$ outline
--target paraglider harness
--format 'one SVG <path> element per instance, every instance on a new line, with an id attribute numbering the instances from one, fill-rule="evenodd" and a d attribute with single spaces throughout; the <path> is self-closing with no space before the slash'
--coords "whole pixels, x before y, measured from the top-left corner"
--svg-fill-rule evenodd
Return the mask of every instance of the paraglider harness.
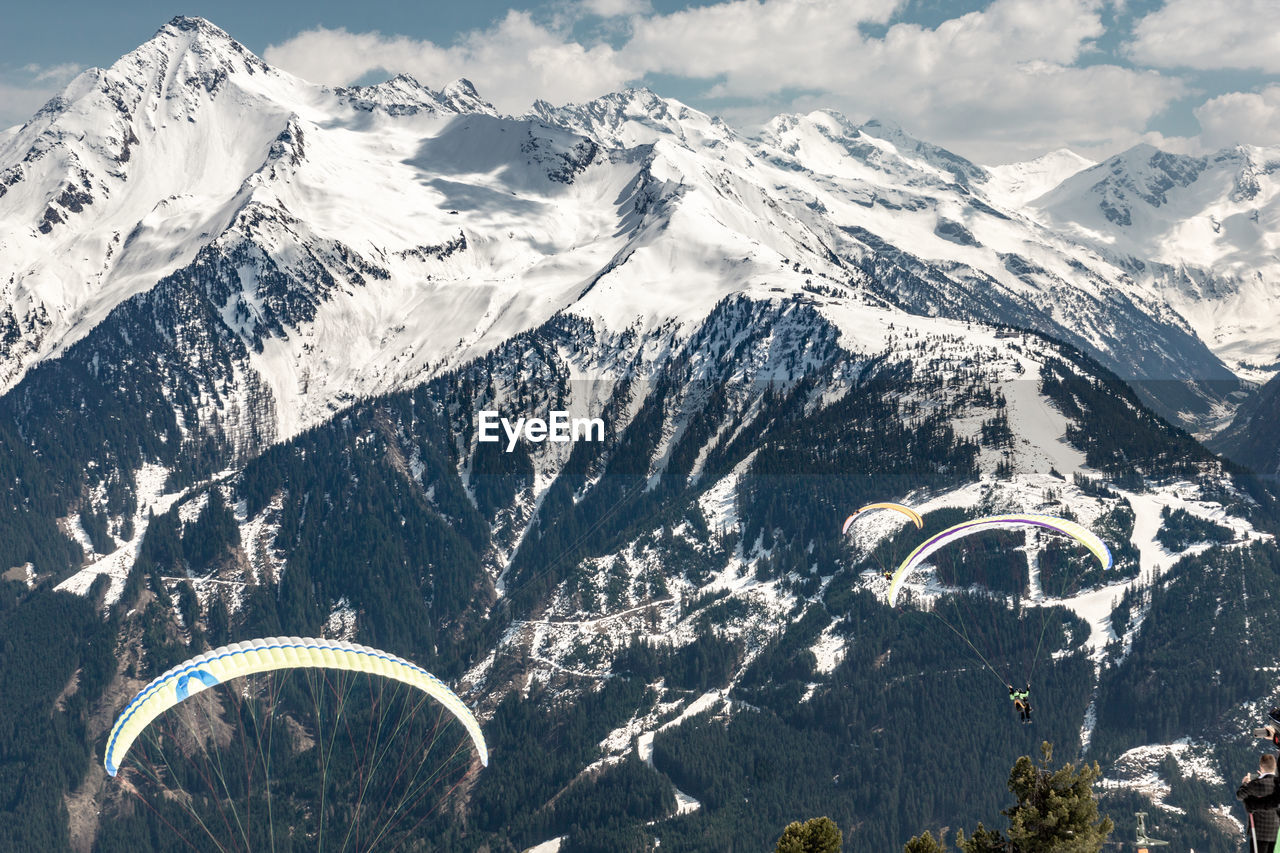
<path id="1" fill-rule="evenodd" d="M 1031 721 L 1031 713 L 1032 709 L 1029 700 L 1029 684 L 1023 690 L 1016 690 L 1012 685 L 1008 685 L 1010 699 L 1013 701 L 1015 710 L 1019 713 L 1021 722 L 1028 725 Z"/>

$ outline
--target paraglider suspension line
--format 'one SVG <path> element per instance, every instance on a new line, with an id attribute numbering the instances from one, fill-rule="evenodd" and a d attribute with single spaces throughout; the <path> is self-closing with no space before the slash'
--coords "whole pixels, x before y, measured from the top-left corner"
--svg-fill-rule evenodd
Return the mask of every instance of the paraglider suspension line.
<path id="1" fill-rule="evenodd" d="M 935 609 L 930 611 L 937 619 L 965 642 L 974 653 L 999 681 L 1002 686 L 1006 686 L 1009 682 L 1003 677 L 995 669 L 987 659 L 968 638 L 966 634 L 941 617 Z"/>
<path id="2" fill-rule="evenodd" d="M 1032 665 L 1026 680 L 1029 685 L 1037 667 L 1040 658 L 1040 654 L 1049 622 L 1049 608 L 1042 608 L 1042 628 L 1035 652 L 1032 661 Z"/>

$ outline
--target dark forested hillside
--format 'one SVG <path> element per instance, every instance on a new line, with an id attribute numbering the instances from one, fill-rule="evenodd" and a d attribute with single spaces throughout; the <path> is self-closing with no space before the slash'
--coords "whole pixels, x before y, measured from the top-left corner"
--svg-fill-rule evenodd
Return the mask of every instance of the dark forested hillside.
<path id="1" fill-rule="evenodd" d="M 1135 801 L 1124 775 L 1149 745 L 1223 736 L 1244 707 L 1273 688 L 1254 653 L 1280 640 L 1265 633 L 1277 568 L 1272 493 L 1148 412 L 1125 386 L 1072 349 L 1029 334 L 998 347 L 944 331 L 902 329 L 889 352 L 850 352 L 814 302 L 725 300 L 689 339 L 604 337 L 588 322 L 564 316 L 464 367 L 407 391 L 368 400 L 210 480 L 187 464 L 144 508 L 116 467 L 173 464 L 175 439 L 148 445 L 136 416 L 91 445 L 32 443 L 9 421 L 15 504 L 2 520 L 15 534 L 11 563 L 35 567 L 3 584 L 6 700 L 15 704 L 3 751 L 12 850 L 38 836 L 49 850 L 178 850 L 162 827 L 189 826 L 166 781 L 136 782 L 170 806 L 138 811 L 100 767 L 106 727 L 134 689 L 181 660 L 227 642 L 269 635 L 343 637 L 409 658 L 451 683 L 480 714 L 493 758 L 444 809 L 411 814 L 441 849 L 518 851 L 556 837 L 564 850 L 762 850 L 794 819 L 826 813 L 843 829 L 846 850 L 889 851 L 920 832 L 987 822 L 1005 806 L 1007 767 L 1042 741 L 1104 761 L 1103 801 L 1123 810 Z M 1037 511 L 1081 519 L 1110 543 L 1116 565 L 1106 571 L 1067 541 L 999 530 L 941 553 L 896 609 L 885 606 L 883 577 L 920 541 L 921 531 L 870 517 L 842 539 L 839 522 L 855 507 L 891 497 L 921 506 L 926 533 L 992 512 Z M 608 426 L 603 443 L 503 445 L 476 442 L 477 412 L 540 413 L 556 407 L 600 414 Z M 1211 807 L 1225 796 L 1185 762 L 1162 758 L 1171 803 L 1187 803 L 1177 825 L 1206 850 L 1226 849 Z M 88 554 L 128 556 L 121 576 L 101 575 L 86 596 L 50 590 Z M 1063 419 L 1051 460 L 1024 433 L 1029 411 Z M 1019 726 L 1006 689 L 1031 685 L 1034 725 Z M 23 675 L 40 658 L 32 639 L 64 624 L 39 679 Z M 281 789 L 278 820 L 308 821 L 306 801 Z M 1209 748 L 1203 762 L 1224 779 L 1239 750 Z M 1080 597 L 1096 593 L 1112 604 L 1103 635 Z M 606 380 L 581 380 L 583 362 L 610 364 Z M 1155 579 L 1146 561 L 1158 547 L 1168 570 Z M 232 725 L 248 719 L 224 701 L 218 714 Z M 69 515 L 83 531 L 83 545 L 64 535 Z M 41 373 L 5 411 L 42 388 Z M 656 346 L 672 350 L 656 363 L 641 357 Z"/>
<path id="2" fill-rule="evenodd" d="M 847 851 L 878 853 L 1001 819 L 1013 762 L 1052 741 L 1058 763 L 1099 760 L 1098 800 L 1128 839 L 1136 810 L 1185 848 L 1226 853 L 1240 835 L 1234 785 L 1262 743 L 1249 735 L 1279 698 L 1275 601 L 1280 562 L 1279 387 L 1272 371 L 1278 149 L 1240 146 L 1197 158 L 1137 147 L 1093 166 L 1066 150 L 1033 163 L 986 168 L 877 119 L 858 124 L 831 110 L 780 116 L 754 134 L 642 88 L 506 116 L 462 78 L 437 90 L 404 74 L 377 85 L 319 85 L 273 67 L 209 21 L 179 15 L 109 68 L 86 70 L 22 125 L 0 133 L 0 853 L 385 850 L 513 853 L 770 850 L 789 825 L 826 815 Z M 610 40 L 626 17 L 555 1 L 523 22 Z M 910 27 L 926 4 L 897 4 L 890 23 Z M 1238 407 L 1214 454 L 1200 441 Z M 46 87 L 52 76 L 0 63 Z"/>
<path id="3" fill-rule="evenodd" d="M 1280 376 L 1276 376 L 1256 390 L 1239 408 L 1230 427 L 1219 436 L 1215 443 L 1215 447 L 1263 476 L 1272 478 L 1280 477 L 1280 432 L 1275 425 L 1280 424 Z"/>

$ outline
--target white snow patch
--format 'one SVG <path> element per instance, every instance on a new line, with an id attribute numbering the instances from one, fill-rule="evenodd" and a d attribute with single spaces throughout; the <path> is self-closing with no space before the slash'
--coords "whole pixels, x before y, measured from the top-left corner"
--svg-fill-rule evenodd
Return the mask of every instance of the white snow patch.
<path id="1" fill-rule="evenodd" d="M 1026 378 L 1002 382 L 1000 388 L 1006 400 L 1008 422 L 1018 448 L 1021 466 L 1025 466 L 1031 461 L 1030 469 L 1043 474 L 1054 468 L 1070 482 L 1073 474 L 1085 469 L 1085 455 L 1066 441 L 1067 419 L 1039 391 L 1039 363 L 1025 358 L 1020 361 Z"/>
<path id="2" fill-rule="evenodd" d="M 150 512 L 160 515 L 166 512 L 186 492 L 164 493 L 163 489 L 168 471 L 161 466 L 148 464 L 139 469 L 136 475 L 137 491 L 137 509 L 134 519 L 134 535 L 131 540 L 121 543 L 114 552 L 95 560 L 58 585 L 56 589 L 86 595 L 99 575 L 108 575 L 111 579 L 103 606 L 109 606 L 117 601 L 123 591 L 124 584 L 136 558 L 138 549 L 145 535 Z"/>
<path id="3" fill-rule="evenodd" d="M 254 518 L 247 518 L 247 507 L 243 501 L 238 501 L 234 508 L 235 517 L 240 526 L 240 538 L 247 557 L 248 567 L 246 573 L 248 581 L 264 583 L 270 582 L 278 584 L 285 568 L 285 561 L 277 554 L 274 544 L 278 530 L 277 523 L 283 504 L 283 495 L 277 493 Z"/>
<path id="4" fill-rule="evenodd" d="M 711 709 L 719 702 L 728 703 L 723 691 L 712 691 L 700 697 L 689 705 L 679 716 L 656 729 L 641 734 L 637 741 L 637 753 L 644 762 L 653 768 L 653 741 L 656 733 L 683 723 L 686 719 Z M 672 785 L 677 802 L 677 814 L 682 815 L 696 811 L 702 807 L 700 801 Z"/>
<path id="5" fill-rule="evenodd" d="M 1175 814 L 1185 814 L 1185 810 L 1162 802 L 1171 792 L 1170 784 L 1159 775 L 1158 768 L 1166 757 L 1172 756 L 1177 762 L 1181 776 L 1197 779 L 1211 785 L 1224 785 L 1224 781 L 1214 766 L 1211 746 L 1184 738 L 1171 743 L 1141 746 L 1127 751 L 1114 762 L 1107 776 L 1096 783 L 1099 788 L 1106 790 L 1130 790 L 1148 797 L 1154 806 Z"/>
<path id="6" fill-rule="evenodd" d="M 836 622 L 825 628 L 811 649 L 817 660 L 816 669 L 819 673 L 828 674 L 832 672 L 844 658 L 845 652 L 845 639 L 835 632 Z"/>
<path id="7" fill-rule="evenodd" d="M 1245 830 L 1245 826 L 1243 822 L 1237 815 L 1235 809 L 1228 805 L 1224 804 L 1220 804 L 1211 807 L 1210 809 L 1220 820 L 1225 821 L 1232 825 L 1237 833 L 1243 834 Z"/>
<path id="8" fill-rule="evenodd" d="M 727 530 L 737 528 L 739 520 L 737 512 L 737 488 L 740 478 L 753 462 L 757 451 L 753 450 L 727 474 L 699 497 L 699 506 L 711 530 Z"/>
<path id="9" fill-rule="evenodd" d="M 344 597 L 339 600 L 327 619 L 324 636 L 329 639 L 353 640 L 357 626 L 357 615 L 348 599 Z"/>

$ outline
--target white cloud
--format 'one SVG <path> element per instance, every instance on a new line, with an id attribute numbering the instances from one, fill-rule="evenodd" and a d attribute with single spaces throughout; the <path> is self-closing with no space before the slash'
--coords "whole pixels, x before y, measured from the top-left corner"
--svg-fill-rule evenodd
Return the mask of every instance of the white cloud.
<path id="1" fill-rule="evenodd" d="M 411 74 L 425 84 L 437 86 L 462 76 L 474 81 L 482 96 L 504 111 L 515 112 L 526 110 L 537 97 L 560 102 L 586 100 L 618 89 L 639 74 L 622 66 L 613 48 L 606 44 L 584 46 L 539 24 L 528 13 L 512 10 L 491 28 L 470 32 L 454 44 L 444 48 L 429 41 L 372 33 L 351 33 L 343 29 L 319 28 L 303 32 L 280 45 L 270 45 L 264 52 L 265 60 L 311 81 L 346 85 L 374 71 Z"/>
<path id="2" fill-rule="evenodd" d="M 1193 111 L 1202 128 L 1201 141 L 1207 149 L 1214 150 L 1238 143 L 1261 145 L 1280 145 L 1280 85 L 1271 85 L 1256 93 L 1234 92 L 1212 98 Z"/>
<path id="3" fill-rule="evenodd" d="M 579 5 L 582 12 L 599 17 L 610 18 L 649 14 L 653 11 L 649 0 L 581 0 Z"/>
<path id="4" fill-rule="evenodd" d="M 34 63 L 23 66 L 23 71 L 31 74 L 34 82 L 39 83 L 54 83 L 60 85 L 64 85 L 83 69 L 81 65 L 74 63 L 66 63 L 50 66 L 42 66 Z"/>
<path id="5" fill-rule="evenodd" d="M 1152 72 L 1107 65 L 1072 66 L 1104 31 L 1096 2 L 1085 0 L 998 0 L 986 9 L 949 20 L 934 29 L 899 22 L 880 39 L 862 36 L 859 21 L 888 19 L 893 4 L 739 0 L 635 22 L 633 39 L 620 51 L 631 65 L 645 61 L 649 70 L 716 80 L 708 95 L 747 98 L 798 90 L 807 93 L 792 100 L 792 109 L 835 107 L 858 119 L 873 116 L 894 119 L 916 135 L 991 163 L 1033 155 L 1064 145 L 1092 149 L 1135 143 L 1149 121 L 1185 90 L 1180 81 Z M 740 119 L 757 111 L 740 107 L 733 112 Z"/>
<path id="6" fill-rule="evenodd" d="M 885 23 L 899 4 L 896 0 L 763 0 L 734 0 L 635 21 L 632 36 L 622 52 L 635 64 L 644 66 L 645 70 L 697 77 L 727 76 L 726 94 L 773 92 L 787 87 L 820 85 L 865 44 L 858 27 L 862 23 Z"/>
<path id="7" fill-rule="evenodd" d="M 79 65 L 67 63 L 50 66 L 29 64 L 13 72 L 0 74 L 0 129 L 24 123 L 51 98 L 60 93 L 65 86 L 82 69 Z"/>
<path id="8" fill-rule="evenodd" d="M 1091 0 L 998 0 L 987 9 L 948 20 L 934 30 L 907 23 L 894 25 L 881 40 L 863 37 L 858 24 L 887 21 L 897 4 L 893 2 L 850 3 L 839 0 L 737 0 L 638 21 L 632 39 L 622 51 L 635 65 L 643 62 L 648 70 L 698 77 L 724 76 L 721 93 L 739 95 L 795 88 L 841 90 L 879 76 L 935 86 L 953 80 L 955 73 L 992 79 L 1020 63 L 1070 63 L 1077 58 L 1086 40 L 1101 34 L 1102 25 Z"/>
<path id="9" fill-rule="evenodd" d="M 464 75 L 502 111 L 523 112 L 536 97 L 559 103 L 588 100 L 656 72 L 703 82 L 705 96 L 739 100 L 728 113 L 737 120 L 764 119 L 777 109 L 837 108 L 855 118 L 874 116 L 895 120 L 914 134 L 988 163 L 1033 156 L 1059 146 L 1111 150 L 1138 141 L 1151 120 L 1186 91 L 1183 82 L 1155 71 L 1108 65 L 1075 65 L 1104 32 L 1099 0 L 996 0 L 985 9 L 948 20 L 933 28 L 898 22 L 878 37 L 864 35 L 865 24 L 888 25 L 903 0 L 731 0 L 665 14 L 636 12 L 646 0 L 578 0 L 563 20 L 548 25 L 514 10 L 489 28 L 470 32 L 448 47 L 398 36 L 325 29 L 310 30 L 265 51 L 265 59 L 308 79 L 347 84 L 375 71 L 406 72 L 433 86 Z M 583 44 L 573 39 L 571 22 L 587 14 L 630 15 L 617 49 L 601 40 Z"/>
<path id="10" fill-rule="evenodd" d="M 1219 69 L 1225 68 L 1258 69 L 1271 73 L 1280 72 L 1280 5 L 1274 0 L 1168 0 L 1164 6 L 1140 19 L 1135 26 L 1133 40 L 1128 46 L 1129 56 L 1136 61 L 1158 67 L 1172 68 Z"/>

